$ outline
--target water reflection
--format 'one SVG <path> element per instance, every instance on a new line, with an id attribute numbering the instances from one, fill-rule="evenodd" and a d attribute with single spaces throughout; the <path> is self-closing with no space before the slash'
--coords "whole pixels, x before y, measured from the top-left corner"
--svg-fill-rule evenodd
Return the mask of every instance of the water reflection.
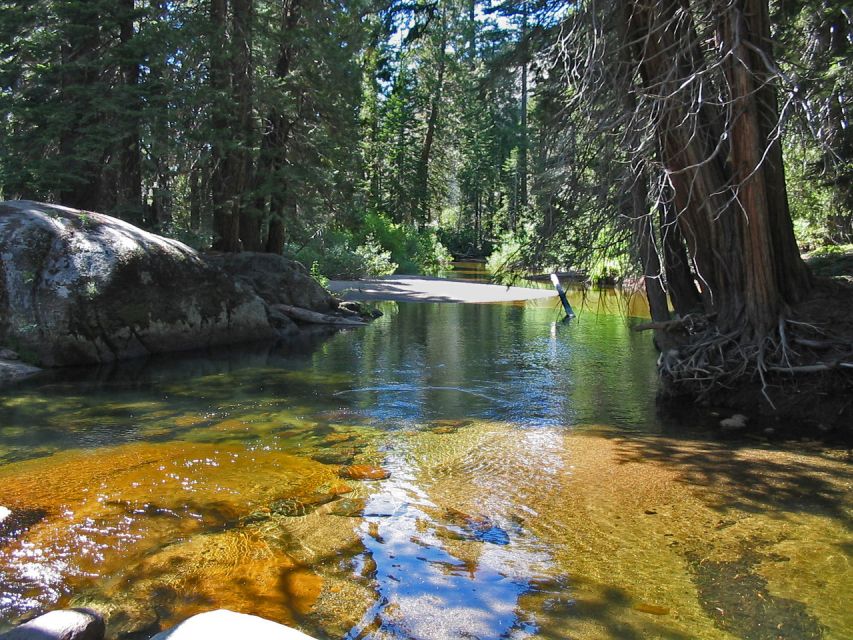
<path id="1" fill-rule="evenodd" d="M 318 638 L 692 638 L 761 637 L 764 628 L 781 637 L 849 636 L 850 462 L 831 452 L 791 452 L 748 441 L 716 442 L 684 435 L 690 424 L 662 425 L 655 414 L 655 355 L 647 336 L 632 332 L 626 299 L 605 291 L 568 325 L 555 305 L 382 305 L 385 316 L 369 327 L 295 349 L 268 346 L 137 362 L 109 370 L 74 372 L 19 385 L 0 398 L 0 503 L 14 514 L 0 526 L 0 626 L 32 608 L 88 604 L 108 613 L 110 637 L 144 637 L 199 610 L 226 606 L 297 625 Z M 392 475 L 379 482 L 342 477 L 345 464 L 381 467 Z"/>
<path id="2" fill-rule="evenodd" d="M 535 588 L 535 583 L 553 572 L 553 560 L 538 541 L 525 533 L 521 524 L 523 520 L 514 492 L 496 496 L 494 486 L 485 487 L 478 513 L 467 513 L 451 505 L 455 495 L 441 491 L 436 499 L 429 496 L 436 483 L 428 479 L 434 471 L 420 467 L 424 455 L 404 442 L 387 453 L 384 464 L 393 474 L 368 501 L 366 512 L 380 514 L 367 516 L 361 530 L 365 551 L 373 563 L 378 598 L 376 604 L 346 637 L 352 640 L 366 638 L 376 639 L 409 638 L 420 640 L 474 638 L 530 637 L 536 630 L 535 615 L 520 608 L 520 598 Z M 520 466 L 523 461 L 505 460 L 506 465 Z M 547 450 L 539 450 L 547 458 Z"/>

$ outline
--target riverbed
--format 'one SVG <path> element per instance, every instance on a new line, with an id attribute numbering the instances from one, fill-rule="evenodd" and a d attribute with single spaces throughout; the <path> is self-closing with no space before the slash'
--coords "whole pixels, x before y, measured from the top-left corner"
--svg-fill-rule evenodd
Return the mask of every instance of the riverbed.
<path id="1" fill-rule="evenodd" d="M 571 296 L 578 318 L 566 324 L 554 298 L 499 304 L 380 303 L 384 316 L 370 326 L 297 345 L 259 346 L 127 363 L 109 370 L 64 372 L 6 389 L 0 399 L 0 502 L 18 517 L 15 531 L 0 531 L 0 622 L 6 626 L 30 612 L 64 606 L 92 606 L 108 614 L 110 636 L 144 638 L 199 611 L 225 607 L 295 625 L 318 638 L 422 639 L 495 638 L 847 638 L 853 635 L 851 555 L 851 464 L 846 452 L 807 442 L 782 444 L 721 434 L 710 411 L 677 420 L 656 413 L 655 353 L 648 336 L 629 330 L 644 312 L 637 298 L 606 290 Z M 354 465 L 391 474 L 378 480 L 341 477 Z"/>

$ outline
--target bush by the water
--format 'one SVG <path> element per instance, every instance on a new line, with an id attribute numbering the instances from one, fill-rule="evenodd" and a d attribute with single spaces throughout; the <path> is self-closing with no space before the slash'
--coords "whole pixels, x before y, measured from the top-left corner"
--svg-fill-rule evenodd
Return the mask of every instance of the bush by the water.
<path id="1" fill-rule="evenodd" d="M 285 246 L 284 255 L 299 261 L 317 278 L 342 279 L 372 277 L 394 273 L 398 265 L 391 260 L 391 252 L 384 249 L 370 233 L 359 243 L 349 231 L 331 231 L 312 239 L 306 244 L 300 246 L 290 243 Z"/>
<path id="2" fill-rule="evenodd" d="M 363 230 L 366 235 L 374 237 L 384 249 L 390 251 L 391 259 L 398 264 L 397 273 L 434 275 L 450 266 L 452 257 L 444 245 L 440 242 L 432 229 L 417 229 L 413 226 L 394 222 L 381 213 L 374 212 L 366 214 L 363 224 Z"/>
<path id="3" fill-rule="evenodd" d="M 382 214 L 372 213 L 366 215 L 361 225 L 355 231 L 341 230 L 329 230 L 317 235 L 304 244 L 289 243 L 285 247 L 285 255 L 300 262 L 319 279 L 354 279 L 387 275 L 395 273 L 415 274 L 419 273 L 433 275 L 449 267 L 452 257 L 431 229 L 419 230 L 411 226 L 393 222 Z"/>

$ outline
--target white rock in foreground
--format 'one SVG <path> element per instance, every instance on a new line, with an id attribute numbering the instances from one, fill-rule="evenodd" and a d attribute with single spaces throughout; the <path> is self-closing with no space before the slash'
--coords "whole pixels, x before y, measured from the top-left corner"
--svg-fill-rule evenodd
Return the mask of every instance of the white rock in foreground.
<path id="1" fill-rule="evenodd" d="M 8 632 L 0 634 L 0 640 L 103 640 L 105 631 L 105 625 L 102 617 L 93 611 L 82 609 L 69 609 L 52 611 L 36 618 Z"/>
<path id="2" fill-rule="evenodd" d="M 237 613 L 229 610 L 222 609 L 196 615 L 189 618 L 172 629 L 157 634 L 150 640 L 232 640 L 236 638 L 250 638 L 254 640 L 315 640 L 309 636 L 289 627 L 255 616 Z"/>

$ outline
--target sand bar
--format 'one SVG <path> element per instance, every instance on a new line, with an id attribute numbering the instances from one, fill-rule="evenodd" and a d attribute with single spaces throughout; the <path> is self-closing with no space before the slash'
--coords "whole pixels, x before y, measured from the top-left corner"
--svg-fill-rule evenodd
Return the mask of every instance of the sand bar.
<path id="1" fill-rule="evenodd" d="M 487 303 L 520 301 L 556 297 L 555 290 L 507 286 L 424 276 L 387 276 L 377 278 L 354 281 L 330 281 L 327 287 L 330 291 L 346 300 L 365 301 L 378 301 L 382 300 L 399 301 L 461 303 Z"/>

